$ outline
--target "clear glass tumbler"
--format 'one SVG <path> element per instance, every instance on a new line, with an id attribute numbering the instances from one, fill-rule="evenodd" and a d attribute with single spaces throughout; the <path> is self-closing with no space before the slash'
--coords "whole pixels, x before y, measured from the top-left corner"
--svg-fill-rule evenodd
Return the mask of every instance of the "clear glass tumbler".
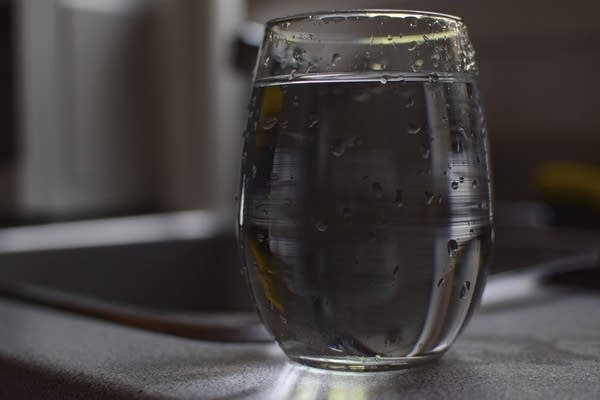
<path id="1" fill-rule="evenodd" d="M 450 346 L 468 319 L 484 287 L 492 240 L 491 188 L 487 137 L 479 95 L 474 55 L 464 23 L 457 17 L 431 13 L 384 10 L 356 10 L 301 15 L 269 21 L 257 64 L 243 154 L 238 234 L 244 270 L 262 320 L 290 358 L 314 366 L 337 369 L 370 370 L 406 367 L 438 357 Z"/>

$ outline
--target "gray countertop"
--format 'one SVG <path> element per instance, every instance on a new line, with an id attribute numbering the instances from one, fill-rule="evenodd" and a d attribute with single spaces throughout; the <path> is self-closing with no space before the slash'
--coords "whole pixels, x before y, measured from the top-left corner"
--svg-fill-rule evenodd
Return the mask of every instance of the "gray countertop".
<path id="1" fill-rule="evenodd" d="M 89 399 L 303 399 L 437 399 L 497 398 L 516 399 L 600 399 L 600 294 L 589 292 L 545 289 L 544 294 L 517 306 L 484 308 L 479 311 L 450 351 L 439 362 L 409 370 L 379 373 L 358 373 L 328 372 L 300 366 L 288 361 L 275 344 L 238 344 L 195 341 L 144 331 L 18 302 L 0 299 L 0 398 Z"/>

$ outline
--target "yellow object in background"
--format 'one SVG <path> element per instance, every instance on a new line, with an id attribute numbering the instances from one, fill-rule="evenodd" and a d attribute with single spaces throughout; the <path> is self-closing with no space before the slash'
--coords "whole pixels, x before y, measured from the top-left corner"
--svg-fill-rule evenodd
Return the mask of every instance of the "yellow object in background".
<path id="1" fill-rule="evenodd" d="M 548 200 L 588 207 L 600 212 L 600 167 L 583 164 L 563 162 L 552 162 L 544 165 L 539 169 L 536 178 L 536 182 L 542 191 L 544 196 Z"/>

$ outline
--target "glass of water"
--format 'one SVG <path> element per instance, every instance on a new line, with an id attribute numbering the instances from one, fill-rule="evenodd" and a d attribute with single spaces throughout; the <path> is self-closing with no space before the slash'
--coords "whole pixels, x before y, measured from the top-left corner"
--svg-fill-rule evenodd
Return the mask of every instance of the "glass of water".
<path id="1" fill-rule="evenodd" d="M 442 14 L 385 10 L 356 10 L 301 15 L 269 21 L 259 56 L 244 139 L 238 233 L 244 271 L 262 320 L 289 357 L 304 364 L 332 369 L 371 370 L 407 367 L 438 357 L 447 350 L 469 318 L 483 290 L 492 242 L 492 211 L 488 143 L 477 83 L 477 69 L 465 26 L 459 18 Z"/>

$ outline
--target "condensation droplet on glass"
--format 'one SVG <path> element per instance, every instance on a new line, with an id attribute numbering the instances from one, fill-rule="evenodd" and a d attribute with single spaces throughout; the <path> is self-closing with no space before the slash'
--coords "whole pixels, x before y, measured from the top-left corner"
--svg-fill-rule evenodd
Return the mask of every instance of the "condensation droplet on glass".
<path id="1" fill-rule="evenodd" d="M 429 159 L 430 157 L 431 151 L 429 147 L 424 145 L 422 145 L 421 150 L 421 154 L 424 160 L 425 159 Z"/>
<path id="2" fill-rule="evenodd" d="M 452 239 L 450 241 L 449 239 L 447 246 L 448 254 L 449 256 L 453 256 L 456 253 L 458 249 L 458 244 L 456 240 Z"/>
<path id="3" fill-rule="evenodd" d="M 372 189 L 374 194 L 377 199 L 381 199 L 383 196 L 383 189 L 380 183 L 376 182 L 375 181 L 372 185 Z"/>
<path id="4" fill-rule="evenodd" d="M 414 72 L 420 71 L 422 68 L 424 64 L 424 61 L 421 59 L 416 59 L 412 65 L 411 68 L 413 71 Z"/>
<path id="5" fill-rule="evenodd" d="M 298 96 L 294 96 L 292 104 L 294 108 L 295 106 L 296 108 L 300 106 L 300 100 Z"/>
<path id="6" fill-rule="evenodd" d="M 376 236 L 374 232 L 369 232 L 369 243 L 374 244 L 376 241 Z"/>
<path id="7" fill-rule="evenodd" d="M 426 191 L 424 194 L 425 198 L 425 202 L 427 205 L 431 205 L 435 197 L 433 193 Z"/>
<path id="8" fill-rule="evenodd" d="M 289 72 L 288 80 L 292 81 L 295 77 L 295 75 L 297 71 L 296 69 L 292 69 L 290 73 Z"/>
<path id="9" fill-rule="evenodd" d="M 317 221 L 316 225 L 315 225 L 318 231 L 323 232 L 328 231 L 326 230 L 330 227 L 325 219 L 320 219 L 322 220 Z"/>
<path id="10" fill-rule="evenodd" d="M 278 121 L 279 120 L 275 117 L 270 117 L 265 120 L 263 124 L 263 129 L 265 130 L 269 130 L 273 129 L 276 125 Z"/>
<path id="11" fill-rule="evenodd" d="M 352 217 L 352 212 L 350 208 L 348 207 L 343 207 L 341 212 L 342 216 L 344 219 L 348 219 Z"/>
<path id="12" fill-rule="evenodd" d="M 344 140 L 338 139 L 334 144 L 331 150 L 331 154 L 336 157 L 340 157 L 344 155 L 346 148 Z"/>
<path id="13" fill-rule="evenodd" d="M 421 127 L 413 123 L 409 123 L 407 128 L 407 132 L 412 135 L 418 134 L 421 131 Z"/>
<path id="14" fill-rule="evenodd" d="M 340 54 L 338 53 L 334 53 L 332 56 L 331 62 L 331 66 L 336 66 L 336 65 L 341 59 L 342 58 Z"/>
<path id="15" fill-rule="evenodd" d="M 457 190 L 459 187 L 459 183 L 457 181 L 453 181 L 451 184 L 451 186 L 453 190 Z"/>
<path id="16" fill-rule="evenodd" d="M 399 189 L 397 189 L 395 194 L 394 203 L 396 206 L 396 207 L 400 208 L 404 206 L 403 197 L 403 191 Z"/>
<path id="17" fill-rule="evenodd" d="M 315 127 L 319 124 L 319 120 L 316 116 L 312 115 L 309 118 L 308 128 L 310 128 L 311 129 Z"/>
<path id="18" fill-rule="evenodd" d="M 467 294 L 470 289 L 470 285 L 471 285 L 470 281 L 467 281 L 463 283 L 463 284 L 460 291 L 459 297 L 461 300 L 465 298 Z"/>
<path id="19" fill-rule="evenodd" d="M 386 77 L 382 77 L 381 79 L 380 77 L 380 83 L 385 85 L 386 84 L 388 83 L 388 79 Z"/>

